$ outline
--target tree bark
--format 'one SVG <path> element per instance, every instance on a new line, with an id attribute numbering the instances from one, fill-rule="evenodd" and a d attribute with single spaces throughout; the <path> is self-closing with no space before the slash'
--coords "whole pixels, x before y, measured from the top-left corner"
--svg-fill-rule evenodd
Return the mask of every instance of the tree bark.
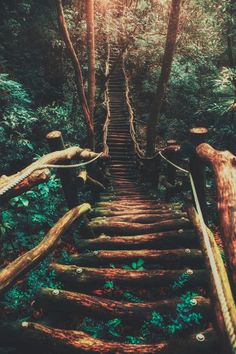
<path id="1" fill-rule="evenodd" d="M 218 206 L 220 221 L 220 225 L 222 233 L 222 239 L 230 274 L 230 278 L 234 294 L 236 298 L 236 221 L 236 157 L 228 151 L 223 152 L 216 150 L 207 144 L 202 144 L 198 146 L 197 151 L 198 155 L 212 166 L 215 175 L 217 192 Z"/>
<path id="2" fill-rule="evenodd" d="M 94 0 L 86 0 L 86 11 L 87 31 L 87 35 L 88 57 L 88 104 L 91 118 L 93 118 L 95 104 L 96 84 L 96 72 L 95 51 L 95 43 L 94 22 Z"/>
<path id="3" fill-rule="evenodd" d="M 199 241 L 195 234 L 194 230 L 181 230 L 180 233 L 177 229 L 173 231 L 168 231 L 164 232 L 141 235 L 133 236 L 118 236 L 112 237 L 104 235 L 94 239 L 80 239 L 78 242 L 78 248 L 80 251 L 88 249 L 93 250 L 101 249 L 105 250 L 120 249 L 118 250 L 127 249 L 139 249 L 141 250 L 145 248 L 164 249 L 183 248 L 199 248 Z"/>
<path id="4" fill-rule="evenodd" d="M 133 287 L 160 286 L 168 286 L 176 281 L 185 271 L 183 270 L 148 270 L 144 271 L 128 270 L 117 268 L 98 268 L 80 267 L 73 265 L 64 265 L 52 263 L 52 268 L 56 273 L 57 277 L 64 282 L 73 286 L 74 287 L 91 285 L 96 287 L 103 285 L 105 281 L 109 280 L 114 281 L 119 285 L 123 285 Z M 186 284 L 187 287 L 201 286 L 205 287 L 207 284 L 206 274 L 205 270 L 194 270 L 192 276 L 191 274 Z"/>
<path id="5" fill-rule="evenodd" d="M 26 174 L 29 173 L 29 177 L 23 180 L 19 185 L 19 189 L 17 190 L 17 187 L 13 188 L 19 194 L 24 191 L 24 189 L 27 183 L 27 189 L 34 185 L 35 180 L 32 175 L 35 169 L 41 170 L 41 174 L 45 172 L 45 165 L 49 164 L 53 164 L 62 162 L 66 160 L 71 160 L 72 158 L 79 157 L 86 160 L 91 159 L 97 156 L 98 154 L 86 149 L 82 149 L 79 147 L 71 147 L 64 150 L 60 151 L 53 152 L 45 155 L 25 168 L 21 171 L 11 176 L 2 178 L 0 180 L 0 190 L 9 186 L 17 179 Z M 11 189 L 0 197 L 3 201 L 9 199 L 12 195 Z M 24 187 L 21 191 L 20 187 L 22 184 Z M 45 173 L 48 175 L 48 171 Z M 35 175 L 38 176 L 38 174 Z"/>
<path id="6" fill-rule="evenodd" d="M 118 235 L 122 233 L 124 235 L 138 235 L 138 234 L 154 232 L 165 231 L 181 228 L 190 228 L 191 224 L 190 224 L 189 220 L 184 218 L 185 219 L 178 219 L 161 221 L 156 223 L 146 224 L 133 223 L 131 224 L 127 222 L 105 221 L 96 222 L 90 221 L 89 226 L 94 230 L 95 234 L 104 233 L 109 233 L 109 235 Z"/>
<path id="7" fill-rule="evenodd" d="M 89 204 L 83 204 L 67 212 L 51 229 L 40 243 L 36 247 L 19 257 L 4 268 L 0 272 L 0 294 L 7 289 L 12 285 L 23 275 L 35 266 L 38 262 L 44 258 L 54 249 L 62 235 L 66 232 L 69 227 L 77 218 L 82 216 L 90 210 L 91 208 Z"/>
<path id="8" fill-rule="evenodd" d="M 203 268 L 204 264 L 203 261 L 202 252 L 196 249 L 192 249 L 187 251 L 184 249 L 158 250 L 142 249 L 144 250 L 101 250 L 90 253 L 86 253 L 75 255 L 71 257 L 73 264 L 83 266 L 100 266 L 102 265 L 109 266 L 109 264 L 130 264 L 133 262 L 137 262 L 140 258 L 145 262 L 144 267 L 148 267 L 151 264 L 155 264 L 155 268 L 163 268 L 164 266 L 168 269 L 179 269 L 186 266 L 191 267 L 195 269 Z"/>
<path id="9" fill-rule="evenodd" d="M 70 37 L 65 19 L 64 14 L 63 8 L 61 0 L 55 0 L 58 17 L 58 21 L 61 32 L 67 49 L 73 65 L 75 73 L 75 81 L 84 117 L 87 129 L 87 133 L 88 145 L 89 148 L 94 149 L 94 129 L 92 117 L 91 117 L 85 93 L 83 78 L 81 66 L 80 61 L 76 53 L 74 48 Z"/>
<path id="10" fill-rule="evenodd" d="M 171 9 L 169 19 L 167 35 L 164 55 L 163 59 L 161 72 L 158 85 L 158 88 L 152 104 L 147 130 L 147 155 L 152 155 L 155 150 L 155 146 L 157 131 L 157 123 L 160 116 L 161 111 L 171 70 L 172 63 L 174 55 L 178 30 L 179 21 L 181 5 L 181 0 L 172 0 Z"/>
<path id="11" fill-rule="evenodd" d="M 88 312 L 93 316 L 100 318 L 121 318 L 125 322 L 134 320 L 139 321 L 150 320 L 151 318 L 152 311 L 157 311 L 163 314 L 170 313 L 174 313 L 176 309 L 176 305 L 182 302 L 180 298 L 176 298 L 152 302 L 136 303 L 124 302 L 106 299 L 102 297 L 88 295 L 86 294 L 75 292 L 60 290 L 56 296 L 54 293 L 54 289 L 42 288 L 38 295 L 38 302 L 50 310 L 52 310 L 69 313 L 74 315 L 81 314 L 82 311 L 87 314 Z M 205 318 L 210 316 L 210 307 L 209 300 L 200 296 L 195 296 L 192 298 L 198 301 L 194 311 L 200 312 Z"/>
<path id="12" fill-rule="evenodd" d="M 20 323 L 16 324 L 1 322 L 0 327 L 1 335 L 0 340 L 0 344 L 12 346 L 12 340 L 22 348 L 24 348 L 23 352 L 25 352 L 27 347 L 31 348 L 31 352 L 37 353 L 48 353 L 56 354 L 60 353 L 67 354 L 90 353 L 92 354 L 97 353 L 128 353 L 133 354 L 138 353 L 151 354 L 155 353 L 166 354 L 196 354 L 200 352 L 210 354 L 218 354 L 219 342 L 213 329 L 208 329 L 202 332 L 206 341 L 200 342 L 196 339 L 197 332 L 184 338 L 173 339 L 167 343 L 163 341 L 158 343 L 146 344 L 126 344 L 112 341 L 108 341 L 95 338 L 81 331 L 71 330 L 57 329 L 40 324 L 29 322 L 25 322 L 23 327 Z"/>

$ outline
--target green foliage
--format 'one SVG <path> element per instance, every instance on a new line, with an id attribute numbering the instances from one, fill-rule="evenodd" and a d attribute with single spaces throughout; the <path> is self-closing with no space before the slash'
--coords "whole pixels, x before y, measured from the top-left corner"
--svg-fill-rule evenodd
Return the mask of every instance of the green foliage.
<path id="1" fill-rule="evenodd" d="M 88 333 L 94 337 L 95 338 L 103 338 L 112 339 L 120 337 L 120 335 L 118 331 L 120 328 L 121 324 L 121 320 L 117 318 L 106 321 L 98 321 L 91 319 L 93 318 L 85 317 L 80 327 L 80 329 Z"/>
<path id="2" fill-rule="evenodd" d="M 122 266 L 123 269 L 130 270 L 134 270 L 141 271 L 146 269 L 143 267 L 144 263 L 144 260 L 140 259 L 136 262 L 132 262 L 131 266 L 127 265 Z"/>
<path id="3" fill-rule="evenodd" d="M 173 282 L 172 289 L 176 290 L 179 289 L 180 289 L 187 283 L 190 277 L 190 275 L 186 273 L 182 273 L 174 283 Z"/>
<path id="4" fill-rule="evenodd" d="M 62 213 L 65 206 L 60 184 L 58 179 L 53 176 L 47 183 L 41 184 L 34 189 L 25 193 L 10 200 L 10 205 L 9 209 L 3 211 L 0 216 L 0 222 L 1 230 L 0 238 L 2 246 L 2 257 L 8 257 L 9 253 L 13 249 L 15 256 L 24 251 L 30 249 L 40 242 L 41 239 L 49 228 L 52 227 L 59 216 L 58 212 Z"/>
<path id="5" fill-rule="evenodd" d="M 24 311 L 25 314 L 29 313 L 31 310 L 30 306 L 32 301 L 34 300 L 36 294 L 41 287 L 48 287 L 56 289 L 62 288 L 62 284 L 56 281 L 55 272 L 49 270 L 50 257 L 41 262 L 38 266 L 27 275 L 25 282 L 14 286 L 4 295 L 3 299 L 0 303 L 0 305 L 12 310 Z"/>

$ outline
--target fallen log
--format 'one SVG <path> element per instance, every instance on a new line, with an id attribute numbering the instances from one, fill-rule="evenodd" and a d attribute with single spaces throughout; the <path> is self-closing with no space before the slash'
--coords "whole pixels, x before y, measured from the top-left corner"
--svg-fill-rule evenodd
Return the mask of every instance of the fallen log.
<path id="1" fill-rule="evenodd" d="M 94 239 L 80 239 L 78 242 L 78 249 L 81 251 L 88 249 L 89 250 L 104 249 L 102 250 L 111 249 L 109 250 L 116 249 L 141 249 L 148 248 L 163 249 L 184 248 L 199 248 L 199 240 L 194 231 L 192 230 L 186 230 L 180 229 L 178 230 L 168 231 L 164 232 L 149 234 L 140 235 L 134 236 L 116 236 L 112 237 L 104 235 Z"/>
<path id="2" fill-rule="evenodd" d="M 163 314 L 170 313 L 175 313 L 177 304 L 182 302 L 181 298 L 175 298 L 153 302 L 135 303 L 124 302 L 106 299 L 102 297 L 88 295 L 76 292 L 71 292 L 62 290 L 58 290 L 46 288 L 41 288 L 38 294 L 37 299 L 40 305 L 45 307 L 49 310 L 64 312 L 76 315 L 81 315 L 81 312 L 97 317 L 101 318 L 122 318 L 123 321 L 138 320 L 144 321 L 145 320 L 150 320 L 153 311 L 157 311 Z M 192 298 L 194 301 L 194 311 L 202 314 L 205 320 L 209 318 L 211 313 L 209 300 L 200 296 L 195 296 Z"/>
<path id="3" fill-rule="evenodd" d="M 182 229 L 191 228 L 191 224 L 188 219 L 182 218 L 184 219 L 178 219 L 161 221 L 156 223 L 146 224 L 133 223 L 131 224 L 127 222 L 117 222 L 113 221 L 111 222 L 107 221 L 102 221 L 96 222 L 90 221 L 89 225 L 93 230 L 96 234 L 103 233 L 107 233 L 110 235 L 117 235 L 122 233 L 124 235 L 131 235 L 154 232 L 165 231 L 176 229 Z"/>
<path id="4" fill-rule="evenodd" d="M 222 239 L 226 256 L 228 267 L 229 265 L 230 279 L 233 287 L 233 291 L 236 299 L 236 251 L 235 253 L 236 245 L 236 157 L 228 151 L 220 151 L 216 150 L 207 144 L 202 144 L 197 147 L 197 152 L 200 158 L 201 158 L 212 166 L 215 175 L 217 194 L 218 207 L 220 220 L 220 224 L 222 235 Z"/>
<path id="5" fill-rule="evenodd" d="M 132 264 L 132 262 L 136 262 L 141 258 L 144 262 L 144 267 L 147 267 L 150 263 L 155 265 L 155 269 L 166 267 L 167 269 L 171 269 L 175 268 L 179 269 L 183 267 L 192 267 L 195 269 L 204 268 L 204 262 L 203 257 L 201 251 L 196 249 L 188 249 L 154 250 L 143 249 L 141 250 L 100 250 L 88 253 L 79 254 L 71 256 L 71 263 L 75 265 L 84 266 L 92 266 L 103 265 L 108 266 L 112 263 L 117 264 Z"/>
<path id="6" fill-rule="evenodd" d="M 48 255 L 55 247 L 62 236 L 68 229 L 70 226 L 77 218 L 82 216 L 88 212 L 91 208 L 89 204 L 83 204 L 67 212 L 50 230 L 39 244 L 31 250 L 22 255 L 8 265 L 0 271 L 0 294 L 7 289 L 12 285 L 22 276 L 27 272 L 33 268 L 37 263 Z"/>
<path id="7" fill-rule="evenodd" d="M 1 335 L 0 339 L 0 343 L 6 345 L 12 345 L 12 338 L 14 338 L 14 343 L 17 343 L 19 348 L 24 348 L 24 353 L 28 347 L 31 353 L 46 353 L 61 354 L 96 353 L 98 354 L 103 353 L 129 353 L 134 354 L 139 353 L 154 354 L 152 353 L 169 354 L 197 354 L 201 352 L 209 354 L 220 354 L 221 347 L 216 335 L 212 329 L 208 329 L 202 332 L 203 341 L 198 340 L 197 333 L 184 338 L 173 339 L 168 342 L 163 342 L 148 344 L 127 344 L 110 341 L 111 342 L 95 338 L 81 331 L 71 330 L 57 329 L 40 324 L 29 322 L 25 322 L 14 324 L 5 322 L 0 324 Z"/>
<path id="8" fill-rule="evenodd" d="M 80 267 L 73 265 L 63 265 L 54 263 L 50 266 L 56 273 L 57 277 L 63 281 L 72 285 L 76 286 L 88 284 L 95 285 L 103 285 L 105 281 L 110 280 L 114 281 L 118 284 L 122 285 L 137 286 L 143 286 L 152 285 L 156 286 L 163 285 L 169 285 L 176 281 L 178 277 L 187 271 L 187 269 L 179 270 L 152 270 L 144 271 L 128 270 L 117 268 L 116 269 L 110 268 L 96 268 Z M 206 286 L 207 282 L 205 270 L 194 270 L 190 275 L 187 283 L 185 284 L 189 287 L 194 286 Z"/>

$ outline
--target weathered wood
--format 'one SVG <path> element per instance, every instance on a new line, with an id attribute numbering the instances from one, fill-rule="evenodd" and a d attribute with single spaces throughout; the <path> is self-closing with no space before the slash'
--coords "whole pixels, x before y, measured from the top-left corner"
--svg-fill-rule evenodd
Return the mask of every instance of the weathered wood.
<path id="1" fill-rule="evenodd" d="M 213 276 L 207 249 L 204 238 L 199 216 L 193 206 L 188 206 L 188 213 L 191 220 L 200 239 L 205 261 L 206 266 L 211 285 L 211 292 L 212 302 L 214 306 L 215 314 L 215 321 L 216 323 L 222 338 L 225 344 L 225 348 L 229 347 L 227 353 L 232 353 L 231 346 L 229 343 L 229 339 L 226 327 L 226 324 L 223 317 L 222 310 L 217 293 L 216 287 Z M 214 254 L 214 257 L 217 268 L 218 273 L 219 273 L 223 290 L 227 303 L 230 315 L 234 330 L 236 329 L 236 309 L 234 300 L 229 281 L 226 269 L 223 261 L 221 255 L 220 251 L 216 243 L 214 236 L 209 228 L 207 228 L 207 231 L 212 249 Z M 232 333 L 229 334 L 232 335 Z"/>
<path id="2" fill-rule="evenodd" d="M 182 302 L 180 298 L 169 299 L 153 302 L 136 303 L 124 302 L 106 299 L 102 297 L 88 295 L 76 292 L 72 292 L 61 290 L 55 292 L 54 289 L 42 288 L 39 292 L 37 298 L 38 302 L 50 310 L 64 312 L 76 315 L 76 314 L 87 313 L 99 318 L 118 318 L 122 318 L 123 321 L 138 320 L 144 321 L 145 320 L 150 320 L 152 311 L 157 311 L 163 314 L 170 313 L 175 314 L 176 306 Z M 210 304 L 208 299 L 200 296 L 194 296 L 193 299 L 196 300 L 196 306 L 194 306 L 194 311 L 203 314 L 205 321 L 210 315 Z"/>
<path id="3" fill-rule="evenodd" d="M 26 178 L 15 187 L 9 190 L 7 193 L 0 197 L 2 201 L 10 199 L 19 195 L 29 190 L 35 186 L 46 181 L 50 178 L 50 171 L 47 169 L 43 169 L 38 171 L 33 172 L 30 176 Z M 14 175 L 10 177 L 4 175 L 0 177 L 0 189 L 2 185 L 3 184 L 9 184 L 17 176 L 15 175 Z"/>
<path id="4" fill-rule="evenodd" d="M 190 171 L 192 175 L 194 183 L 197 193 L 199 201 L 203 214 L 205 222 L 207 223 L 207 216 L 206 193 L 206 189 L 205 170 L 205 166 L 204 164 L 199 157 L 197 153 L 197 149 L 198 145 L 205 142 L 208 131 L 206 128 L 202 128 L 198 127 L 200 128 L 192 128 L 190 131 L 190 141 L 193 145 L 194 149 L 190 157 Z"/>
<path id="5" fill-rule="evenodd" d="M 79 147 L 71 147 L 61 151 L 52 152 L 48 154 L 45 155 L 38 160 L 34 162 L 19 172 L 6 178 L 5 177 L 0 180 L 0 187 L 1 189 L 6 187 L 12 183 L 15 179 L 29 172 L 30 176 L 31 176 L 33 172 L 30 175 L 30 172 L 36 170 L 36 169 L 41 170 L 39 171 L 45 170 L 45 165 L 50 164 L 57 164 L 61 162 L 66 160 L 70 160 L 74 158 L 79 157 L 82 159 L 87 160 L 91 159 L 97 156 L 98 154 L 86 149 L 83 149 Z M 21 183 L 24 183 L 24 179 L 23 182 Z"/>
<path id="6" fill-rule="evenodd" d="M 105 281 L 112 280 L 121 285 L 138 286 L 142 286 L 153 285 L 157 286 L 162 285 L 170 285 L 181 275 L 187 270 L 154 270 L 142 271 L 107 268 L 98 268 L 78 267 L 74 265 L 63 265 L 54 263 L 51 266 L 55 271 L 58 278 L 67 283 L 71 283 L 73 285 L 81 285 L 90 284 L 95 286 L 98 285 L 103 285 Z M 206 286 L 207 284 L 206 274 L 204 270 L 194 270 L 187 283 L 187 287 L 196 286 Z"/>
<path id="7" fill-rule="evenodd" d="M 37 263 L 48 255 L 56 246 L 58 242 L 62 236 L 68 229 L 73 222 L 79 217 L 87 213 L 91 208 L 89 204 L 82 204 L 67 212 L 50 230 L 39 244 L 31 250 L 22 255 L 8 265 L 0 271 L 0 294 L 7 289 L 12 285 L 23 275 L 34 267 Z"/>
<path id="8" fill-rule="evenodd" d="M 184 219 L 178 219 L 161 221 L 156 223 L 146 224 L 133 223 L 131 224 L 127 222 L 118 222 L 114 221 L 110 222 L 108 221 L 90 222 L 89 225 L 95 233 L 102 233 L 107 232 L 113 235 L 122 233 L 124 235 L 133 235 L 137 234 L 154 232 L 162 231 L 166 231 L 175 229 L 182 228 L 186 229 L 192 227 L 188 219 L 182 218 Z"/>
<path id="9" fill-rule="evenodd" d="M 197 151 L 198 156 L 212 166 L 215 176 L 217 194 L 217 198 L 223 244 L 227 262 L 229 268 L 231 284 L 235 299 L 236 299 L 236 223 L 236 157 L 228 151 L 223 151 L 223 152 L 216 150 L 207 144 L 202 144 L 198 146 Z"/>
<path id="10" fill-rule="evenodd" d="M 182 248 L 182 247 L 189 248 L 199 248 L 199 240 L 193 230 L 186 230 L 180 229 L 178 230 L 168 231 L 164 232 L 149 234 L 140 235 L 134 236 L 116 236 L 112 237 L 104 235 L 94 239 L 80 239 L 78 242 L 78 248 L 80 251 L 88 249 L 91 250 L 104 249 L 102 250 L 111 249 L 109 250 L 116 249 L 143 249 L 148 248 L 163 249 Z"/>
<path id="11" fill-rule="evenodd" d="M 60 178 L 65 197 L 67 204 L 69 209 L 74 207 L 78 205 L 78 201 L 77 186 L 75 182 L 75 170 L 73 169 L 60 169 L 56 172 Z M 59 131 L 53 131 L 49 133 L 48 133 L 46 137 L 49 147 L 52 152 L 58 151 L 65 150 L 65 147 L 62 135 L 63 134 Z M 70 162 L 66 161 L 62 161 L 62 164 L 70 164 Z"/>
<path id="12" fill-rule="evenodd" d="M 127 213 L 128 215 L 109 216 L 104 216 L 98 217 L 93 219 L 93 222 L 98 222 L 102 221 L 111 222 L 121 222 L 136 223 L 147 224 L 161 221 L 168 220 L 178 219 L 182 217 L 186 218 L 188 214 L 184 213 L 177 213 L 171 212 L 173 213 L 159 214 L 142 214 L 130 215 Z"/>
<path id="13" fill-rule="evenodd" d="M 91 266 L 102 265 L 109 266 L 109 264 L 130 264 L 137 261 L 141 258 L 144 262 L 144 267 L 148 267 L 150 263 L 151 264 L 155 264 L 155 269 L 161 268 L 162 270 L 165 266 L 168 269 L 179 269 L 183 267 L 190 267 L 196 269 L 203 268 L 204 263 L 201 251 L 196 249 L 185 249 L 157 250 L 144 249 L 140 250 L 101 250 L 95 251 L 91 253 L 85 253 L 71 256 L 71 263 L 75 265 L 86 266 Z"/>
<path id="14" fill-rule="evenodd" d="M 173 339 L 169 342 L 163 342 L 148 344 L 127 344 L 115 342 L 110 342 L 103 340 L 97 339 L 81 331 L 71 330 L 57 329 L 40 324 L 30 322 L 26 322 L 15 324 L 5 322 L 0 324 L 1 335 L 0 342 L 6 345 L 12 345 L 12 338 L 14 338 L 14 343 L 18 343 L 23 348 L 28 348 L 35 353 L 66 354 L 91 353 L 128 353 L 132 354 L 139 353 L 154 354 L 152 353 L 169 354 L 199 354 L 199 352 L 210 354 L 222 354 L 216 334 L 211 328 L 201 332 L 205 339 L 204 341 L 198 341 L 196 337 L 197 333 L 184 338 Z"/>

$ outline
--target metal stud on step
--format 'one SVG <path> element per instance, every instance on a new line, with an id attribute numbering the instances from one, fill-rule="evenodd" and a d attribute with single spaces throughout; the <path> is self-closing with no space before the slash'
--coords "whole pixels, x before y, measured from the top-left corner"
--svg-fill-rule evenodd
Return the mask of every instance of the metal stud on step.
<path id="1" fill-rule="evenodd" d="M 29 327 L 29 323 L 27 321 L 23 321 L 21 324 L 22 327 L 24 328 L 28 328 Z"/>
<path id="2" fill-rule="evenodd" d="M 196 335 L 196 339 L 200 342 L 206 341 L 205 340 L 206 338 L 205 337 L 202 333 L 200 333 Z"/>
<path id="3" fill-rule="evenodd" d="M 81 268 L 77 268 L 76 271 L 76 273 L 81 274 L 83 271 L 83 269 Z"/>
<path id="4" fill-rule="evenodd" d="M 98 255 L 99 253 L 100 252 L 96 250 L 94 251 L 93 252 L 94 255 Z"/>
<path id="5" fill-rule="evenodd" d="M 187 269 L 186 273 L 189 275 L 193 275 L 193 270 L 191 269 Z"/>
<path id="6" fill-rule="evenodd" d="M 191 298 L 190 303 L 192 306 L 196 306 L 197 304 L 197 300 L 196 299 L 192 299 Z"/>
<path id="7" fill-rule="evenodd" d="M 184 230 L 183 229 L 179 229 L 178 232 L 180 234 L 184 232 Z"/>
<path id="8" fill-rule="evenodd" d="M 185 248 L 185 253 L 188 254 L 192 253 L 191 252 L 191 251 L 188 247 L 186 250 Z"/>
<path id="9" fill-rule="evenodd" d="M 60 292 L 58 289 L 54 289 L 52 292 L 53 295 L 58 296 Z"/>

